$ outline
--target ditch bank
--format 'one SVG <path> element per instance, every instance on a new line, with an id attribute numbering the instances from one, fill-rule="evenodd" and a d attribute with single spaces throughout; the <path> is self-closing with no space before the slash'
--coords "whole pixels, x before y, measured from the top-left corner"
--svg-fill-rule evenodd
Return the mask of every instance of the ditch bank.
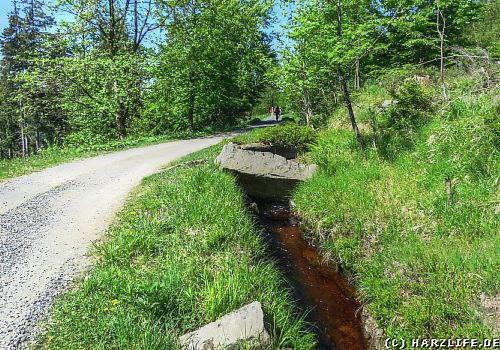
<path id="1" fill-rule="evenodd" d="M 273 145 L 254 144 L 250 145 L 241 145 L 227 144 L 215 161 L 220 167 L 234 174 L 237 181 L 249 198 L 248 206 L 255 213 L 257 226 L 262 229 L 264 240 L 267 244 L 271 256 L 286 277 L 300 308 L 307 313 L 307 319 L 313 326 L 318 339 L 318 350 L 360 350 L 381 348 L 381 333 L 357 300 L 355 288 L 341 271 L 339 266 L 334 266 L 325 260 L 314 246 L 304 239 L 299 225 L 300 221 L 290 206 L 290 198 L 296 185 L 312 176 L 316 170 L 316 166 L 300 164 L 295 158 L 297 154 L 295 150 Z"/>

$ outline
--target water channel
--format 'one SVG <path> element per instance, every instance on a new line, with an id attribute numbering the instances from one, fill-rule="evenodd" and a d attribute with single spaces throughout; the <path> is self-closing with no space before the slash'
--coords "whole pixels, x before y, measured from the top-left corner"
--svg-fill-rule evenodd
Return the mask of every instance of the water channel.
<path id="1" fill-rule="evenodd" d="M 355 297 L 355 290 L 349 282 L 320 256 L 316 249 L 303 239 L 295 218 L 286 204 L 272 203 L 257 201 L 258 212 L 257 217 L 257 225 L 263 229 L 264 238 L 269 247 L 269 251 L 288 280 L 295 298 L 302 309 L 308 313 L 308 321 L 314 325 L 318 340 L 318 350 L 365 350 L 367 346 L 362 331 L 360 306 Z"/>

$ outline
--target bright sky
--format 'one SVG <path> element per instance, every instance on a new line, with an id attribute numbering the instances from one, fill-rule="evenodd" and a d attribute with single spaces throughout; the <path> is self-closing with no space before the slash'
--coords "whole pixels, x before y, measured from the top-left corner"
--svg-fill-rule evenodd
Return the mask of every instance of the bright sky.
<path id="1" fill-rule="evenodd" d="M 8 23 L 7 18 L 8 20 L 8 14 L 13 10 L 12 1 L 10 0 L 0 0 L 0 33 L 6 27 Z"/>
<path id="2" fill-rule="evenodd" d="M 13 11 L 13 7 L 12 0 L 0 0 L 0 34 L 8 24 L 8 16 L 11 11 Z M 282 11 L 278 6 L 279 0 L 276 0 L 275 11 L 277 18 L 277 23 L 270 29 L 278 33 L 281 29 L 281 26 L 286 23 L 287 19 L 283 16 Z M 273 46 L 277 47 L 277 42 L 273 42 Z"/>

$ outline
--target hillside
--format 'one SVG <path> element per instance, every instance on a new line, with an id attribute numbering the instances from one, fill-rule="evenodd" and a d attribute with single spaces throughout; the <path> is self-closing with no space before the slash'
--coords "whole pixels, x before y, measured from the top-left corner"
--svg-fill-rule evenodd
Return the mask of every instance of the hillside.
<path id="1" fill-rule="evenodd" d="M 349 125 L 337 122 L 337 117 L 321 135 L 308 156 L 320 165 L 321 171 L 316 177 L 299 188 L 293 199 L 297 210 L 312 233 L 310 237 L 323 251 L 326 257 L 339 264 L 353 280 L 365 307 L 388 337 L 408 339 L 415 337 L 452 338 L 499 336 L 499 274 L 500 266 L 499 205 L 500 139 L 499 118 L 500 108 L 499 89 L 482 89 L 483 83 L 479 76 L 468 76 L 457 70 L 449 85 L 450 101 L 442 101 L 434 77 L 422 84 L 414 78 L 400 80 L 391 95 L 388 81 L 370 84 L 357 93 L 354 102 L 366 146 L 364 151 L 360 152 Z M 395 102 L 383 110 L 384 99 Z M 346 113 L 341 107 L 337 114 Z"/>

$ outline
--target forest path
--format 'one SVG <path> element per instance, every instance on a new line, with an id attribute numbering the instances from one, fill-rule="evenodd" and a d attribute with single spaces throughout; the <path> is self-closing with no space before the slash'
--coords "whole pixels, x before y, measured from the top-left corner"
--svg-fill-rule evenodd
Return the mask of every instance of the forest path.
<path id="1" fill-rule="evenodd" d="M 80 272 L 90 265 L 90 259 L 86 255 L 93 241 L 99 238 L 110 224 L 131 190 L 146 176 L 151 174 L 167 163 L 188 154 L 215 144 L 230 135 L 215 136 L 172 142 L 117 152 L 65 164 L 0 183 L 0 350 L 23 348 L 26 341 L 32 338 L 36 323 L 45 316 L 55 296 Z"/>

